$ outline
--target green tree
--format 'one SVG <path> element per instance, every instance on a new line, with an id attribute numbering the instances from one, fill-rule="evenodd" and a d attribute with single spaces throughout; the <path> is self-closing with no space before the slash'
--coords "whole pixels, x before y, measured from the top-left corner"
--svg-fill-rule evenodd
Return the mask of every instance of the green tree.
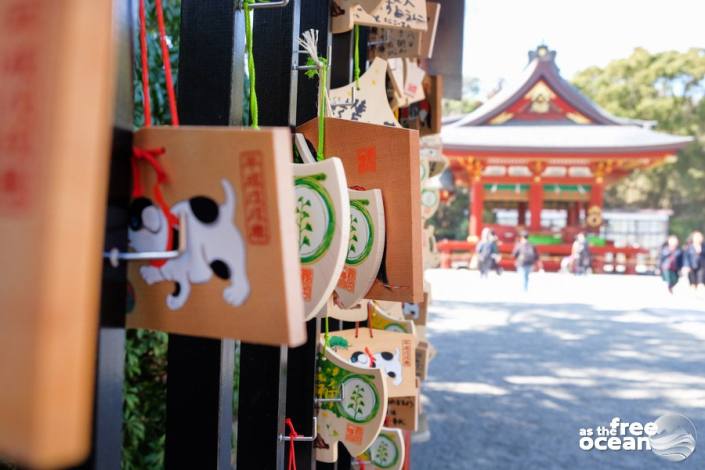
<path id="1" fill-rule="evenodd" d="M 469 197 L 467 188 L 461 187 L 457 187 L 455 193 L 447 204 L 441 204 L 436 212 L 428 222 L 435 227 L 434 233 L 436 240 L 450 239 L 451 240 L 465 240 L 468 235 L 469 211 Z"/>
<path id="2" fill-rule="evenodd" d="M 702 228 L 705 224 L 705 105 L 705 49 L 691 49 L 686 52 L 669 51 L 657 53 L 651 53 L 638 47 L 629 57 L 611 62 L 605 68 L 591 67 L 578 73 L 574 79 L 574 84 L 601 106 L 611 113 L 620 116 L 657 122 L 656 129 L 674 134 L 694 136 L 695 141 L 679 153 L 677 160 L 651 169 L 637 171 L 609 189 L 606 195 L 606 206 L 611 207 L 644 208 L 665 208 L 674 210 L 670 225 L 673 232 L 684 238 L 693 229 Z"/>

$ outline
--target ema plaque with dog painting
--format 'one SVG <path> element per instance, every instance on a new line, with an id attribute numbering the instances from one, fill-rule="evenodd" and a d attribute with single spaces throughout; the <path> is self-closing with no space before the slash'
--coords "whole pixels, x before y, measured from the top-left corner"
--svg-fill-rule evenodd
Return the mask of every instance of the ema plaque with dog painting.
<path id="1" fill-rule="evenodd" d="M 361 321 L 368 320 L 367 303 L 371 301 L 367 299 L 362 299 L 358 302 L 348 308 L 341 308 L 335 304 L 334 298 L 331 298 L 328 304 L 326 314 L 332 318 L 344 321 L 352 322 Z"/>
<path id="2" fill-rule="evenodd" d="M 344 268 L 338 281 L 335 291 L 336 304 L 343 309 L 352 307 L 362 299 L 372 286 L 379 270 L 383 258 L 385 234 L 384 212 L 381 191 L 375 189 L 363 191 L 349 189 L 350 205 L 350 240 Z"/>
<path id="3" fill-rule="evenodd" d="M 357 460 L 364 462 L 365 469 L 376 470 L 402 470 L 405 459 L 405 445 L 401 429 L 387 428 L 383 427 L 379 434 L 371 446 L 363 453 L 357 456 Z"/>
<path id="4" fill-rule="evenodd" d="M 305 307 L 305 315 L 307 320 L 316 316 L 324 307 L 336 288 L 336 284 L 343 271 L 350 238 L 350 203 L 343 166 L 338 158 L 330 158 L 314 163 L 294 164 L 296 216 L 298 231 L 298 242 L 301 271 L 302 290 Z"/>
<path id="5" fill-rule="evenodd" d="M 381 189 L 384 207 L 386 236 L 384 259 L 376 280 L 365 298 L 388 300 L 417 302 L 422 300 L 423 288 L 420 201 L 419 149 L 417 131 L 332 118 L 325 118 L 326 138 L 325 146 L 327 154 L 337 155 L 343 163 L 348 185 Z M 299 129 L 310 142 L 317 142 L 318 130 L 318 121 L 314 119 L 302 125 Z"/>
<path id="6" fill-rule="evenodd" d="M 340 330 L 331 333 L 331 340 L 338 337 L 346 342 L 341 341 L 342 346 L 333 347 L 336 353 L 351 364 L 359 367 L 378 368 L 382 370 L 387 379 L 388 393 L 390 397 L 414 395 L 416 389 L 415 372 L 415 337 L 411 334 L 381 330 L 372 330 L 362 327 L 358 329 Z"/>
<path id="7" fill-rule="evenodd" d="M 371 313 L 370 316 L 370 327 L 377 330 L 383 330 L 402 333 L 407 333 L 415 336 L 416 332 L 414 322 L 411 320 L 404 320 L 395 318 L 386 312 L 374 302 L 370 302 Z"/>
<path id="8" fill-rule="evenodd" d="M 354 82 L 329 91 L 330 116 L 337 118 L 395 127 L 401 127 L 387 101 L 385 84 L 387 69 L 387 61 L 376 57 L 366 72 L 359 77 L 359 85 Z"/>
<path id="9" fill-rule="evenodd" d="M 355 24 L 366 26 L 400 29 L 407 29 L 419 31 L 426 31 L 427 27 L 426 12 L 426 0 L 334 0 L 332 7 L 332 23 L 331 27 L 333 33 L 343 33 L 351 30 Z"/>
<path id="10" fill-rule="evenodd" d="M 0 211 L 0 403 L 0 458 L 23 468 L 66 468 L 84 460 L 90 450 L 101 278 L 101 251 L 103 247 L 114 92 L 112 2 L 85 0 L 0 0 Z"/>
<path id="11" fill-rule="evenodd" d="M 135 251 L 163 251 L 178 245 L 178 239 L 185 237 L 185 253 L 170 260 L 129 263 L 128 278 L 134 294 L 133 309 L 127 316 L 128 326 L 212 338 L 235 338 L 254 343 L 299 345 L 306 340 L 296 239 L 290 235 L 296 232 L 293 175 L 291 167 L 291 136 L 287 129 L 256 130 L 212 127 L 157 127 L 139 130 L 135 135 L 134 144 L 139 152 L 152 153 L 166 179 L 160 187 L 156 169 L 142 160 L 135 161 L 137 172 L 136 189 L 130 210 L 129 245 Z M 178 223 L 179 218 L 185 221 L 184 234 Z"/>
<path id="12" fill-rule="evenodd" d="M 351 455 L 358 455 L 366 450 L 373 443 L 380 431 L 387 412 L 387 385 L 381 370 L 355 366 L 348 363 L 327 347 L 323 347 L 323 352 L 319 357 L 317 366 L 316 397 L 340 400 L 321 403 L 317 413 L 317 437 L 314 443 L 316 460 L 323 462 L 336 462 L 338 458 L 338 441 L 343 444 Z"/>

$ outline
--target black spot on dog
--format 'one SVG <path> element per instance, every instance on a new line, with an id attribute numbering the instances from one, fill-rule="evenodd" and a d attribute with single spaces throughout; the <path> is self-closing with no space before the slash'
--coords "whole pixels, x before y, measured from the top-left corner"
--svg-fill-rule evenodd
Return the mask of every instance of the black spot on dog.
<path id="1" fill-rule="evenodd" d="M 354 352 L 351 357 L 351 362 L 355 363 L 358 362 L 358 358 L 365 353 L 361 352 Z"/>
<path id="2" fill-rule="evenodd" d="M 128 208 L 129 219 L 128 223 L 130 229 L 134 231 L 140 231 L 143 227 L 142 214 L 144 210 L 148 207 L 153 205 L 152 201 L 145 197 L 139 197 L 130 202 L 129 209 Z"/>
<path id="3" fill-rule="evenodd" d="M 381 356 L 383 359 L 388 361 L 393 359 L 393 357 L 394 357 L 392 353 L 386 351 L 381 353 Z"/>
<path id="4" fill-rule="evenodd" d="M 229 266 L 225 262 L 221 260 L 215 260 L 210 263 L 210 267 L 215 275 L 220 278 L 226 280 L 230 279 L 231 274 Z"/>
<path id="5" fill-rule="evenodd" d="M 392 378 L 395 378 L 396 377 L 396 373 L 392 371 L 388 371 L 390 372 L 387 372 L 387 375 Z"/>
<path id="6" fill-rule="evenodd" d="M 216 202 L 207 197 L 201 196 L 197 196 L 190 199 L 189 202 L 192 212 L 199 221 L 205 224 L 211 224 L 217 220 L 219 213 L 219 208 Z"/>
<path id="7" fill-rule="evenodd" d="M 172 292 L 172 296 L 175 297 L 176 297 L 180 294 L 181 288 L 181 286 L 179 282 L 175 282 L 174 287 L 174 291 Z"/>

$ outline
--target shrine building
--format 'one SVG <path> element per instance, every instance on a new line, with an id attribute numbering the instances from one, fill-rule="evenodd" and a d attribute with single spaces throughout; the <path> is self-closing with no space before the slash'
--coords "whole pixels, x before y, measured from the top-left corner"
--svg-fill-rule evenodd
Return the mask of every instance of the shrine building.
<path id="1" fill-rule="evenodd" d="M 638 247 L 610 247 L 610 241 L 599 237 L 605 187 L 628 175 L 634 170 L 654 167 L 674 160 L 678 151 L 690 142 L 693 138 L 668 134 L 652 130 L 656 123 L 613 116 L 595 104 L 561 76 L 555 61 L 556 53 L 543 45 L 529 53 L 529 63 L 518 81 L 513 85 L 505 87 L 473 112 L 444 125 L 442 135 L 444 155 L 449 158 L 455 184 L 467 187 L 470 193 L 469 234 L 467 249 L 471 249 L 484 226 L 491 226 L 499 236 L 505 252 L 511 248 L 518 229 L 526 229 L 542 255 L 554 266 L 560 256 L 568 254 L 575 235 L 582 230 L 590 233 L 591 250 L 621 252 L 630 256 L 638 252 Z M 490 221 L 492 209 L 517 210 L 516 226 L 503 226 Z M 545 208 L 565 212 L 565 222 L 559 230 L 542 224 L 542 212 Z M 447 252 L 462 246 L 439 243 L 439 250 Z"/>

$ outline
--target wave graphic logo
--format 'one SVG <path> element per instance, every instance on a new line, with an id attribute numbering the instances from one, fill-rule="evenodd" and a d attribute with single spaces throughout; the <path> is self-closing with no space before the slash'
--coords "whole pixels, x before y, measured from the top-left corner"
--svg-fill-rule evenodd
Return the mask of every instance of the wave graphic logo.
<path id="1" fill-rule="evenodd" d="M 673 414 L 668 414 L 660 417 L 655 421 L 657 432 L 649 437 L 652 451 L 662 458 L 674 462 L 679 462 L 684 460 L 690 456 L 695 450 L 697 434 L 695 427 L 689 419 L 681 415 Z"/>

